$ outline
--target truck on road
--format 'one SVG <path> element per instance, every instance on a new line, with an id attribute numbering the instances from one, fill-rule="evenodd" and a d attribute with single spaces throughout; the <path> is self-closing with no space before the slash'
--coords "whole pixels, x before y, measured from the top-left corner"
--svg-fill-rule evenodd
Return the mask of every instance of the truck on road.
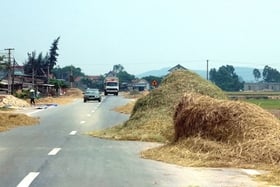
<path id="1" fill-rule="evenodd" d="M 105 77 L 104 82 L 104 95 L 112 94 L 117 95 L 118 95 L 119 89 L 119 81 L 118 77 Z"/>

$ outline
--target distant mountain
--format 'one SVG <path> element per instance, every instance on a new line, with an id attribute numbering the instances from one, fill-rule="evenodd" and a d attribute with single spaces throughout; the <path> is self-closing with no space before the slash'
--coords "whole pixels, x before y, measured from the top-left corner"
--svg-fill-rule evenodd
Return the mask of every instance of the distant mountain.
<path id="1" fill-rule="evenodd" d="M 235 69 L 236 74 L 240 77 L 242 77 L 242 79 L 246 82 L 255 82 L 255 77 L 254 79 L 253 70 L 256 68 L 244 67 L 234 67 Z M 264 70 L 260 69 L 258 70 L 261 72 Z"/>
<path id="2" fill-rule="evenodd" d="M 138 75 L 135 76 L 140 78 L 144 77 L 151 76 L 155 76 L 160 77 L 165 75 L 169 73 L 168 70 L 172 67 L 167 67 L 157 70 L 153 70 L 142 73 Z"/>
<path id="3" fill-rule="evenodd" d="M 245 67 L 234 67 L 235 69 L 235 73 L 240 77 L 246 82 L 254 82 L 253 69 L 255 68 Z M 148 76 L 153 75 L 151 76 L 156 76 L 160 77 L 168 74 L 169 73 L 168 70 L 172 67 L 167 67 L 157 70 L 153 70 L 136 75 L 136 77 L 140 77 L 139 78 Z M 190 70 L 196 73 L 202 77 L 206 79 L 206 71 L 204 70 Z M 260 70 L 261 72 L 263 71 L 261 70 Z"/>

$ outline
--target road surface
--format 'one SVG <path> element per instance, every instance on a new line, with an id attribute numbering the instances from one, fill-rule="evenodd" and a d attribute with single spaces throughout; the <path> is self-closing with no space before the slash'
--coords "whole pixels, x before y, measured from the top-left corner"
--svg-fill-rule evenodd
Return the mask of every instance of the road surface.
<path id="1" fill-rule="evenodd" d="M 103 187 L 149 187 L 164 186 L 169 187 L 176 186 L 204 186 L 223 187 L 258 186 L 258 184 L 251 179 L 246 171 L 238 169 L 208 168 L 188 168 L 140 158 L 138 153 L 142 150 L 154 146 L 158 146 L 158 144 L 152 143 L 124 141 L 116 141 L 94 138 L 86 135 L 86 132 L 116 125 L 128 119 L 128 115 L 120 114 L 111 110 L 116 106 L 122 105 L 130 101 L 119 96 L 106 96 L 101 103 L 94 102 L 83 103 L 82 99 L 68 105 L 52 107 L 40 110 L 30 111 L 30 115 L 40 117 L 40 124 L 33 126 L 16 128 L 6 132 L 0 133 L 0 187 L 25 187 L 29 186 L 36 187 L 90 187 L 94 186 Z"/>

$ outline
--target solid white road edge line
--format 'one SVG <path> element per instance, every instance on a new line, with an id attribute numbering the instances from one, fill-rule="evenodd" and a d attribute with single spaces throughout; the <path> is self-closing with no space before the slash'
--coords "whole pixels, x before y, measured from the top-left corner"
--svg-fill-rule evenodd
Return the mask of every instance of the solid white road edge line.
<path id="1" fill-rule="evenodd" d="M 72 131 L 68 134 L 71 135 L 76 135 L 77 131 Z"/>
<path id="2" fill-rule="evenodd" d="M 29 115 L 42 111 L 40 110 L 36 110 L 34 111 L 26 113 Z"/>
<path id="3" fill-rule="evenodd" d="M 33 181 L 39 174 L 39 172 L 31 172 L 16 186 L 19 187 L 29 187 L 29 186 Z"/>
<path id="4" fill-rule="evenodd" d="M 60 148 L 54 148 L 53 150 L 48 153 L 48 155 L 54 156 L 55 155 L 62 149 Z"/>

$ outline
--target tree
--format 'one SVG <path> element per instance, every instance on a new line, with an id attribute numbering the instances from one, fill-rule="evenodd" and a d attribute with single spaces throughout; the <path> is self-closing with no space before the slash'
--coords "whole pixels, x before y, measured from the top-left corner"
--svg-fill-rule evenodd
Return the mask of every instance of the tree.
<path id="1" fill-rule="evenodd" d="M 131 81 L 135 79 L 135 76 L 126 72 L 127 71 L 119 71 L 121 72 L 117 73 L 117 77 L 119 78 L 120 83 L 124 83 L 124 82 L 128 83 L 133 82 Z"/>
<path id="2" fill-rule="evenodd" d="M 7 63 L 4 62 L 5 56 L 3 55 L 4 56 L 0 56 L 0 70 L 8 68 L 7 67 Z"/>
<path id="3" fill-rule="evenodd" d="M 34 70 L 34 75 L 38 77 L 43 77 L 47 78 L 48 64 L 47 54 L 46 56 L 43 56 L 42 51 L 37 57 L 36 52 L 36 51 L 31 52 L 33 53 L 28 53 L 28 58 L 26 62 L 24 64 L 24 70 L 25 74 L 27 74 L 32 75 Z"/>
<path id="4" fill-rule="evenodd" d="M 266 82 L 280 82 L 280 73 L 276 70 L 278 69 L 274 69 L 270 67 L 267 65 L 266 65 L 263 70 L 263 80 Z"/>
<path id="5" fill-rule="evenodd" d="M 259 70 L 258 69 L 254 69 L 253 72 L 254 77 L 257 82 L 259 82 L 257 81 L 261 78 L 261 74 Z"/>
<path id="6" fill-rule="evenodd" d="M 121 72 L 124 71 L 124 67 L 120 64 L 116 64 L 118 65 L 114 65 L 113 67 L 113 71 L 116 75 L 117 74 Z"/>
<path id="7" fill-rule="evenodd" d="M 102 90 L 104 86 L 103 84 L 104 78 L 104 76 L 100 75 L 100 77 L 99 81 L 94 81 L 90 79 L 87 77 L 85 77 L 81 79 L 81 82 L 84 86 L 85 84 L 87 88 L 98 88 L 96 89 Z"/>
<path id="8" fill-rule="evenodd" d="M 135 79 L 135 76 L 126 72 L 124 67 L 120 64 L 117 64 L 113 66 L 113 72 L 115 77 L 116 75 L 119 79 L 119 82 L 122 83 L 128 83 L 133 82 L 131 81 Z"/>
<path id="9" fill-rule="evenodd" d="M 26 74 L 30 74 L 30 75 L 34 73 L 34 75 L 38 77 L 38 76 L 45 77 L 47 81 L 48 75 L 48 73 L 52 71 L 53 67 L 56 65 L 58 53 L 57 54 L 58 47 L 57 47 L 60 37 L 58 37 L 58 38 L 54 40 L 50 49 L 50 53 L 48 55 L 48 53 L 44 56 L 42 52 L 37 56 L 36 55 L 36 51 L 31 52 L 33 53 L 28 53 L 28 57 L 26 62 L 24 64 L 24 71 Z"/>
<path id="10" fill-rule="evenodd" d="M 66 81 L 54 79 L 50 79 L 49 82 L 50 84 L 54 85 L 54 87 L 56 90 L 57 92 L 59 88 L 66 88 L 69 86 L 64 82 Z"/>
<path id="11" fill-rule="evenodd" d="M 242 89 L 243 87 L 244 82 L 242 81 L 234 71 L 235 71 L 234 67 L 230 65 L 225 65 L 227 66 L 221 66 L 218 70 L 218 72 L 215 68 L 210 70 L 210 80 L 223 90 L 228 91 L 238 91 Z"/>
<path id="12" fill-rule="evenodd" d="M 49 51 L 49 55 L 48 62 L 50 64 L 48 64 L 51 71 L 53 69 L 57 62 L 57 58 L 59 55 L 57 52 L 58 48 L 58 44 L 60 37 L 58 37 L 58 38 L 53 41 L 55 42 L 53 42 L 51 47 Z"/>
<path id="13" fill-rule="evenodd" d="M 53 69 L 52 72 L 57 79 L 63 79 L 67 81 L 70 81 L 70 75 L 72 75 L 74 79 L 79 76 L 85 76 L 85 75 L 81 70 L 81 68 L 73 66 L 73 65 L 69 66 L 66 66 L 62 68 L 61 68 L 58 66 Z"/>

